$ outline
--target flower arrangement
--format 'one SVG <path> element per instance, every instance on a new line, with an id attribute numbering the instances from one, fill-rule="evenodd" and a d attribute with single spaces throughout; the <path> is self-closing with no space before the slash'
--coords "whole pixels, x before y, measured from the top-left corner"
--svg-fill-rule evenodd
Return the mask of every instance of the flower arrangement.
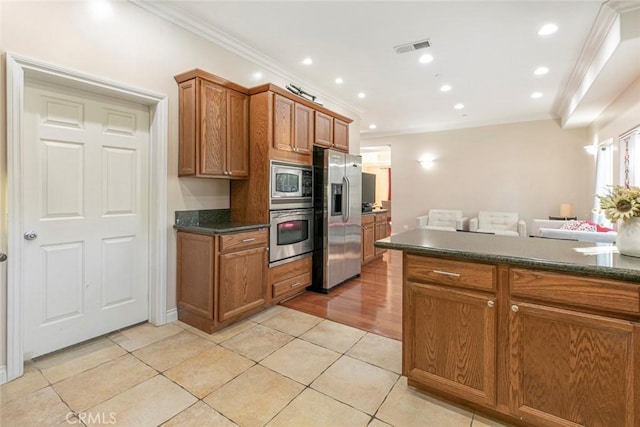
<path id="1" fill-rule="evenodd" d="M 613 185 L 606 195 L 602 196 L 597 196 L 600 200 L 600 208 L 603 210 L 606 217 L 614 223 L 620 220 L 629 221 L 631 218 L 640 216 L 640 187 L 617 185 Z"/>

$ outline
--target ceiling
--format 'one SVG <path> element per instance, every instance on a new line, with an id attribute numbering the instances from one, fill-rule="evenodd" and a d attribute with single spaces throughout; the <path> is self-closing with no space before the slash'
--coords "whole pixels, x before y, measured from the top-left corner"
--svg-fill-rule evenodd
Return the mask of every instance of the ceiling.
<path id="1" fill-rule="evenodd" d="M 256 71 L 269 71 L 315 95 L 322 101 L 349 109 L 361 117 L 361 137 L 366 137 L 439 130 L 560 117 L 566 126 L 584 126 L 628 85 L 640 76 L 640 34 L 618 61 L 608 61 L 617 49 L 603 56 L 597 32 L 603 33 L 601 1 L 369 1 L 257 1 L 133 1 L 256 62 Z M 432 47 L 401 54 L 396 53 L 394 46 L 429 39 Z M 548 36 L 538 36 L 539 27 L 550 22 L 558 25 L 558 32 Z M 619 76 L 614 86 L 597 79 L 598 75 Z M 418 58 L 426 52 L 433 57 L 432 63 L 420 64 Z M 541 65 L 550 69 L 546 75 L 536 76 L 533 71 Z M 628 9 L 640 6 L 640 2 L 624 2 Z M 303 65 L 302 59 L 312 57 L 313 65 Z M 606 66 L 626 67 L 624 74 Z M 533 91 L 543 94 L 538 100 L 530 98 Z M 439 90 L 446 83 L 453 88 L 447 92 Z M 338 76 L 345 81 L 339 85 L 334 82 Z M 599 57 L 602 67 L 592 66 Z M 593 78 L 588 83 L 583 77 L 590 74 Z M 357 98 L 360 91 L 366 94 L 364 99 Z M 453 109 L 460 102 L 464 109 Z"/>

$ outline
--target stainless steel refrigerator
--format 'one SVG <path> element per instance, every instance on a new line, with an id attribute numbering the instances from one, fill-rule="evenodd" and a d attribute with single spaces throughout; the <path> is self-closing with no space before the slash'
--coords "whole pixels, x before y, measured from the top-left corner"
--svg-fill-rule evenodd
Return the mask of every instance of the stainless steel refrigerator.
<path id="1" fill-rule="evenodd" d="M 314 233 L 313 278 L 312 290 L 325 292 L 351 278 L 359 275 L 361 271 L 361 186 L 362 173 L 361 157 L 329 149 L 314 147 Z"/>

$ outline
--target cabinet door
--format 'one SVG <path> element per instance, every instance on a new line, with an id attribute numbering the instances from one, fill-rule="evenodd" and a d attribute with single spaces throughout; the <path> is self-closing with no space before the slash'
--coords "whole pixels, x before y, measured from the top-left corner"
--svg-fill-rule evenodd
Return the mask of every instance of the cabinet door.
<path id="1" fill-rule="evenodd" d="M 200 130 L 200 175 L 205 176 L 214 176 L 224 175 L 225 170 L 227 135 L 227 111 L 226 102 L 227 98 L 226 89 L 222 86 L 201 80 L 200 115 L 201 113 Z"/>
<path id="2" fill-rule="evenodd" d="M 349 134 L 348 130 L 349 124 L 338 119 L 334 119 L 334 139 L 333 144 L 336 149 L 341 150 L 347 152 L 349 151 Z"/>
<path id="3" fill-rule="evenodd" d="M 294 147 L 294 151 L 303 154 L 310 154 L 313 148 L 314 130 L 313 109 L 301 104 L 296 103 L 295 106 Z"/>
<path id="4" fill-rule="evenodd" d="M 184 309 L 210 320 L 214 320 L 214 262 L 214 237 L 210 236 L 181 232 L 177 232 L 177 304 L 179 308 Z"/>
<path id="5" fill-rule="evenodd" d="M 247 177 L 249 167 L 248 163 L 249 153 L 249 149 L 248 128 L 249 124 L 248 115 L 248 96 L 232 90 L 227 90 L 227 153 L 226 170 L 231 177 Z"/>
<path id="6" fill-rule="evenodd" d="M 436 388 L 475 403 L 494 406 L 496 398 L 495 386 L 496 368 L 496 316 L 492 298 L 478 293 L 452 290 L 444 287 L 416 283 L 408 281 L 404 286 L 403 345 L 403 374 L 413 381 Z"/>
<path id="7" fill-rule="evenodd" d="M 376 217 L 375 230 L 375 240 L 383 239 L 383 238 L 387 237 L 387 230 L 386 215 L 384 218 L 379 220 Z M 379 255 L 387 251 L 386 250 L 378 247 L 374 247 L 375 249 L 375 255 Z"/>
<path id="8" fill-rule="evenodd" d="M 362 224 L 362 262 L 365 263 L 369 261 L 375 257 L 375 249 L 374 245 L 375 239 L 375 226 L 374 222 L 369 224 Z"/>
<path id="9" fill-rule="evenodd" d="M 511 410 L 513 414 L 534 425 L 634 426 L 637 411 L 633 402 L 634 360 L 633 353 L 634 325 L 629 322 L 531 304 L 512 302 L 510 314 L 510 336 Z"/>
<path id="10" fill-rule="evenodd" d="M 293 151 L 294 143 L 294 109 L 295 103 L 287 98 L 276 94 L 274 95 L 273 122 L 273 144 L 274 148 L 289 151 Z"/>
<path id="11" fill-rule="evenodd" d="M 267 250 L 264 246 L 220 255 L 219 260 L 218 321 L 224 321 L 244 312 L 260 306 L 265 303 L 266 282 Z"/>
<path id="12" fill-rule="evenodd" d="M 331 147 L 333 144 L 333 118 L 328 115 L 318 111 L 315 111 L 315 135 L 314 144 L 323 147 Z"/>
<path id="13" fill-rule="evenodd" d="M 179 176 L 192 176 L 196 174 L 197 165 L 196 144 L 197 127 L 196 110 L 197 88 L 196 79 L 192 79 L 179 84 L 179 147 L 178 160 L 179 164 L 178 173 Z"/>

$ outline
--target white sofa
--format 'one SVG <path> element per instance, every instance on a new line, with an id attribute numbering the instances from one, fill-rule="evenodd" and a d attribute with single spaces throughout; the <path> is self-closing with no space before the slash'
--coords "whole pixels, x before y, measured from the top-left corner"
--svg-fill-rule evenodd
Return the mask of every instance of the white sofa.
<path id="1" fill-rule="evenodd" d="M 497 235 L 526 237 L 526 221 L 519 219 L 518 213 L 512 212 L 479 211 L 478 216 L 473 218 L 469 221 L 469 230 L 474 232 L 495 234 Z"/>
<path id="2" fill-rule="evenodd" d="M 428 211 L 428 215 L 416 217 L 416 228 L 421 229 L 440 230 L 447 231 L 468 230 L 468 219 L 463 216 L 462 210 L 455 210 L 433 209 Z"/>
<path id="3" fill-rule="evenodd" d="M 557 220 L 534 219 L 532 222 L 532 236 L 557 239 L 604 243 L 614 243 L 617 235 L 616 231 L 603 232 L 599 232 L 572 230 L 562 230 L 561 227 L 569 221 Z"/>

